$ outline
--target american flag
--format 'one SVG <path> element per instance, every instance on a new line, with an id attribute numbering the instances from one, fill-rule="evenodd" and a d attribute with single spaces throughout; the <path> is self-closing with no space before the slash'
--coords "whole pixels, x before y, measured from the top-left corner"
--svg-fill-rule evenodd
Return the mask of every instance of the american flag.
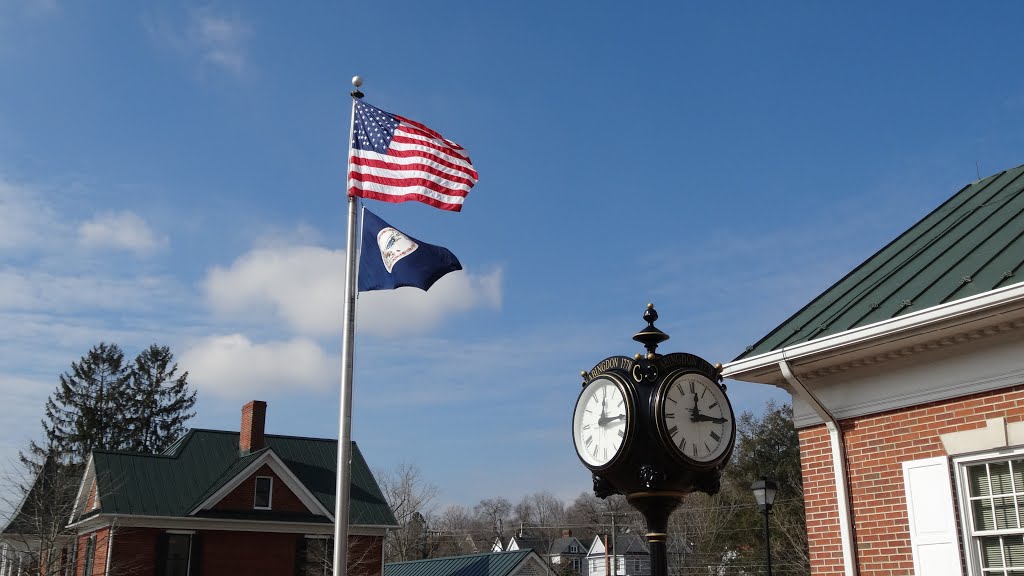
<path id="1" fill-rule="evenodd" d="M 419 201 L 444 210 L 460 211 L 466 195 L 479 178 L 469 157 L 462 147 L 422 124 L 379 109 L 356 99 L 349 176 L 349 193 L 355 196 L 394 203 L 412 200 Z"/>

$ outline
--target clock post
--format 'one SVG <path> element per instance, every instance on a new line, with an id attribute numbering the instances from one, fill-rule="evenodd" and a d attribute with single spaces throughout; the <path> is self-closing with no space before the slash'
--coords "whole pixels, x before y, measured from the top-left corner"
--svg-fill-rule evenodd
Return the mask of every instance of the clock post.
<path id="1" fill-rule="evenodd" d="M 575 448 L 582 463 L 592 472 L 595 495 L 602 498 L 620 493 L 645 517 L 652 576 L 667 576 L 667 528 L 670 515 L 690 492 L 698 491 L 713 495 L 719 491 L 721 472 L 731 455 L 735 440 L 735 419 L 721 376 L 721 365 L 713 366 L 702 358 L 686 353 L 659 354 L 656 347 L 670 337 L 654 326 L 659 316 L 651 303 L 642 316 L 648 324 L 632 338 L 643 345 L 647 352 L 633 357 L 615 356 L 604 359 L 589 371 L 582 371 L 583 387 L 575 407 L 572 430 Z"/>

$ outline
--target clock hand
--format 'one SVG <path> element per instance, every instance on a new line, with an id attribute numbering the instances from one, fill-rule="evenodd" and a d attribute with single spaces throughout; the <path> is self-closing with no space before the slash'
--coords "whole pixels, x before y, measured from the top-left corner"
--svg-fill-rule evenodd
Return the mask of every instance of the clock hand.
<path id="1" fill-rule="evenodd" d="M 599 426 L 602 427 L 611 422 L 618 420 L 625 420 L 626 417 L 625 414 L 620 414 L 616 416 L 607 417 L 603 416 L 599 418 L 598 423 Z"/>
<path id="2" fill-rule="evenodd" d="M 691 421 L 698 422 L 704 421 L 722 424 L 727 422 L 726 418 L 713 417 L 701 414 L 698 414 L 691 418 Z"/>
<path id="3" fill-rule="evenodd" d="M 691 414 L 691 421 L 696 422 L 701 420 L 702 416 L 699 410 L 698 403 L 698 397 L 696 393 L 693 393 L 694 403 L 693 408 L 690 410 Z"/>

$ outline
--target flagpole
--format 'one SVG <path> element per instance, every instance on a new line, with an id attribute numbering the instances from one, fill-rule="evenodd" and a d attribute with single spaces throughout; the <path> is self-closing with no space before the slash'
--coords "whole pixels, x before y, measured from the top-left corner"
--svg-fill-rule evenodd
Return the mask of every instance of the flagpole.
<path id="1" fill-rule="evenodd" d="M 344 293 L 343 323 L 339 409 L 339 430 L 337 470 L 333 570 L 335 576 L 347 575 L 348 528 L 350 504 L 351 460 L 351 414 L 354 355 L 355 315 L 357 260 L 356 256 L 358 199 L 348 192 L 348 170 L 346 176 L 346 193 L 348 197 L 348 205 L 346 251 L 346 277 Z M 362 80 L 358 75 L 351 80 L 355 89 L 351 92 L 352 106 L 350 121 L 348 167 L 351 161 L 352 141 L 354 130 L 355 102 L 364 96 L 359 90 Z"/>

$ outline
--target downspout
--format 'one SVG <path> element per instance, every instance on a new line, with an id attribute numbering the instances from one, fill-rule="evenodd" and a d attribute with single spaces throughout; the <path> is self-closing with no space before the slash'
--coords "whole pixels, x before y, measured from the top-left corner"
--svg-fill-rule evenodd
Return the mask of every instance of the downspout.
<path id="1" fill-rule="evenodd" d="M 852 518 L 847 481 L 847 467 L 844 438 L 838 422 L 818 399 L 796 376 L 785 357 L 785 349 L 783 349 L 783 358 L 779 363 L 779 367 L 786 381 L 805 403 L 811 406 L 818 416 L 825 424 L 829 434 L 835 483 L 840 536 L 845 576 L 857 576 L 859 572 L 857 564 L 852 526 Z"/>
<path id="2" fill-rule="evenodd" d="M 112 552 L 114 532 L 114 526 L 112 522 L 108 530 L 107 551 L 106 561 L 105 568 L 105 576 L 110 576 L 111 566 Z M 190 542 L 190 548 L 191 546 L 191 540 Z M 190 554 L 191 556 L 191 549 Z"/>

